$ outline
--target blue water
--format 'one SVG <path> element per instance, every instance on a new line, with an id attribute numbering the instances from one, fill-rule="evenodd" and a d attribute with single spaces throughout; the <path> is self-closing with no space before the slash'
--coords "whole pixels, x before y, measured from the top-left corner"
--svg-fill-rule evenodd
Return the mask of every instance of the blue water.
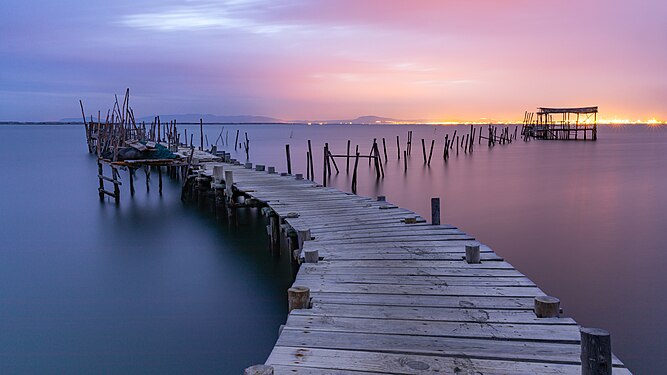
<path id="1" fill-rule="evenodd" d="M 97 164 L 86 152 L 80 127 L 0 126 L 0 158 L 4 165 L 0 174 L 0 374 L 87 373 L 127 374 L 132 373 L 237 373 L 250 364 L 264 362 L 286 317 L 286 290 L 291 283 L 289 266 L 269 255 L 258 215 L 250 212 L 241 217 L 240 229 L 232 231 L 209 215 L 180 203 L 180 183 L 166 180 L 163 195 L 158 194 L 156 173 L 150 193 L 146 193 L 142 178 L 137 184 L 137 194 L 131 199 L 124 185 L 122 204 L 100 203 L 97 197 Z"/>
<path id="2" fill-rule="evenodd" d="M 0 212 L 0 373 L 89 372 L 128 373 L 237 373 L 250 364 L 264 362 L 286 317 L 285 291 L 290 282 L 289 265 L 268 255 L 264 223 L 256 212 L 243 212 L 240 229 L 233 231 L 210 215 L 181 203 L 179 182 L 167 182 L 162 197 L 157 192 L 155 173 L 149 194 L 138 179 L 136 196 L 131 200 L 125 185 L 120 206 L 97 200 L 96 161 L 86 153 L 81 126 L 1 126 Z M 614 352 L 636 373 L 656 373 L 667 367 L 667 320 L 667 299 L 662 288 L 667 281 L 667 233 L 664 229 L 667 218 L 667 127 L 631 126 L 601 126 L 598 142 L 520 141 L 504 146 L 477 145 L 473 154 L 452 151 L 449 161 L 442 160 L 442 140 L 446 134 L 468 132 L 464 126 L 339 126 L 261 125 L 205 125 L 206 138 L 245 162 L 246 152 L 222 145 L 221 138 L 233 143 L 236 130 L 250 138 L 249 160 L 286 170 L 284 144 L 291 146 L 294 173 L 305 173 L 306 140 L 313 140 L 316 181 L 322 182 L 322 145 L 328 142 L 334 154 L 344 154 L 348 138 L 366 154 L 374 138 L 386 138 L 388 156 L 384 179 L 378 180 L 366 161 L 360 163 L 358 193 L 365 196 L 387 195 L 387 199 L 430 218 L 430 196 L 443 198 L 443 221 L 456 225 L 490 246 L 538 284 L 544 291 L 561 299 L 564 312 L 583 325 L 609 329 Z M 407 130 L 414 130 L 412 153 L 406 172 L 396 153 L 397 134 L 404 150 Z M 340 174 L 333 173 L 327 183 L 347 191 L 352 177 L 345 173 L 345 159 L 338 159 Z M 420 139 L 424 138 L 428 152 L 432 138 L 436 140 L 431 166 L 424 166 Z M 199 126 L 185 126 L 197 138 Z"/>

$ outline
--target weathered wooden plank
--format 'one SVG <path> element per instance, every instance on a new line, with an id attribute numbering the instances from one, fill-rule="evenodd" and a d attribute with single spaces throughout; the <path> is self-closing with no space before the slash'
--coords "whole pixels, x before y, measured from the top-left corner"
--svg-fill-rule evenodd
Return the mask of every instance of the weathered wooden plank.
<path id="1" fill-rule="evenodd" d="M 362 275 L 413 276 L 451 276 L 474 277 L 524 277 L 521 273 L 515 269 L 507 268 L 496 269 L 464 268 L 459 265 L 452 267 L 436 267 L 432 265 L 431 267 L 411 267 L 406 265 L 394 267 L 364 267 Z M 358 267 L 335 264 L 326 265 L 323 261 L 316 265 L 312 264 L 302 264 L 299 273 L 306 275 L 311 274 L 324 276 L 331 275 L 359 275 L 360 271 Z"/>
<path id="2" fill-rule="evenodd" d="M 426 307 L 443 308 L 441 307 L 458 308 L 503 309 L 529 310 L 532 311 L 534 302 L 532 297 L 477 296 L 449 296 L 427 295 L 376 294 L 356 293 L 345 293 L 323 292 L 316 291 L 311 293 L 312 301 L 314 306 L 339 305 L 384 306 L 388 307 L 395 306 L 409 307 L 415 309 L 420 309 Z"/>
<path id="3" fill-rule="evenodd" d="M 425 295 L 456 296 L 493 296 L 516 297 L 532 297 L 545 294 L 538 287 L 511 287 L 463 286 L 455 285 L 451 286 L 445 285 L 408 285 L 386 284 L 338 284 L 336 283 L 324 284 L 313 282 L 304 282 L 300 286 L 310 287 L 311 292 L 321 291 L 345 293 L 392 294 Z"/>
<path id="4" fill-rule="evenodd" d="M 508 263 L 504 261 L 490 261 L 477 264 L 469 264 L 464 261 L 449 261 L 445 260 L 439 261 L 435 261 L 413 260 L 402 264 L 398 262 L 390 261 L 340 261 L 330 262 L 325 259 L 324 261 L 317 263 L 330 267 L 335 267 L 339 266 L 350 267 L 358 267 L 360 272 L 364 272 L 364 268 L 391 267 L 405 268 L 408 265 L 413 268 L 422 268 L 426 269 L 434 267 L 460 268 L 463 269 L 513 269 L 513 267 Z M 303 246 L 307 248 L 307 244 Z"/>
<path id="5" fill-rule="evenodd" d="M 353 284 L 357 283 L 370 284 L 394 284 L 399 283 L 403 285 L 437 285 L 441 284 L 448 285 L 487 286 L 535 286 L 534 282 L 526 277 L 482 277 L 440 276 L 432 276 L 412 275 L 408 276 L 384 275 L 356 275 L 352 274 L 342 275 L 316 275 L 299 272 L 295 282 L 297 285 L 307 281 L 308 283 L 318 282 L 322 284 L 337 283 L 349 283 Z"/>
<path id="6" fill-rule="evenodd" d="M 401 261 L 401 262 L 413 260 L 429 260 L 438 261 L 442 260 L 451 261 L 464 259 L 466 255 L 459 252 L 415 252 L 389 253 L 377 252 L 379 253 L 365 252 L 356 253 L 352 251 L 337 253 L 334 251 L 319 251 L 320 255 L 325 259 L 331 261 L 337 260 L 344 261 L 351 261 L 355 260 L 364 261 L 374 261 L 378 260 L 387 261 Z M 499 261 L 504 259 L 492 253 L 481 253 L 481 261 Z M 313 249 L 317 247 L 310 246 L 306 249 Z"/>
<path id="7" fill-rule="evenodd" d="M 373 334 L 387 334 L 404 335 L 471 338 L 501 340 L 528 341 L 537 341 L 576 344 L 580 344 L 580 337 L 579 326 L 575 325 L 560 326 L 556 325 L 461 322 L 426 321 L 389 319 L 367 318 L 355 318 L 314 315 L 310 316 L 291 314 L 286 323 L 286 329 L 292 329 L 314 331 L 345 332 L 355 332 Z"/>
<path id="8" fill-rule="evenodd" d="M 507 323 L 553 325 L 577 325 L 573 319 L 564 317 L 558 318 L 537 318 L 532 310 L 507 310 L 492 308 L 473 308 L 460 306 L 452 307 L 426 307 L 422 306 L 418 308 L 407 306 L 375 305 L 356 305 L 342 306 L 338 304 L 319 304 L 314 304 L 313 309 L 301 310 L 295 310 L 290 314 L 309 316 L 315 315 L 337 317 L 362 318 L 375 318 L 405 320 L 432 321 L 465 322 L 474 322 L 482 324 L 493 323 Z"/>
<path id="9" fill-rule="evenodd" d="M 298 346 L 291 347 L 282 346 L 276 346 L 267 360 L 267 364 L 282 364 L 296 367 L 300 369 L 317 368 L 324 368 L 339 371 L 364 371 L 385 374 L 410 374 L 415 375 L 439 373 L 446 374 L 480 374 L 489 375 L 542 374 L 546 375 L 559 374 L 577 375 L 581 373 L 580 365 L 551 364 L 531 362 L 492 360 L 463 357 L 430 356 L 422 355 L 383 353 L 363 351 L 321 349 Z M 614 368 L 614 375 L 621 375 L 631 374 L 626 369 Z"/>
<path id="10" fill-rule="evenodd" d="M 341 350 L 356 350 L 413 355 L 433 355 L 498 360 L 531 361 L 558 364 L 569 364 L 580 365 L 580 345 L 534 341 L 530 342 L 524 341 L 488 340 L 483 339 L 401 335 L 317 331 L 313 330 L 285 329 L 277 340 L 276 346 L 302 347 Z"/>

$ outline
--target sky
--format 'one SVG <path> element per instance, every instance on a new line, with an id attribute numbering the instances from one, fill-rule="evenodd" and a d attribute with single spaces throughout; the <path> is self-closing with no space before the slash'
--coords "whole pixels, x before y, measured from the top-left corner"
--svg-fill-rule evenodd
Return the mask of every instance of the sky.
<path id="1" fill-rule="evenodd" d="M 79 115 L 79 98 L 89 112 L 105 111 L 113 105 L 113 96 L 131 88 L 131 104 L 137 117 L 181 113 L 208 113 L 220 115 L 262 115 L 288 120 L 348 119 L 366 115 L 435 121 L 522 120 L 524 111 L 541 106 L 599 106 L 602 119 L 667 119 L 667 1 L 663 0 L 298 0 L 158 0 L 150 1 L 118 0 L 103 2 L 87 0 L 3 0 L 0 5 L 0 121 L 50 121 Z"/>

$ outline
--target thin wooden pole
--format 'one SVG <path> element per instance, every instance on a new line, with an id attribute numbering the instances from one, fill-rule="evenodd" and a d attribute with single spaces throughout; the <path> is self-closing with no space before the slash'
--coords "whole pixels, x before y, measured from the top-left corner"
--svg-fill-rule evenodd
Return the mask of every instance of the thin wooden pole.
<path id="1" fill-rule="evenodd" d="M 425 141 L 422 137 L 421 142 L 423 154 L 423 158 L 424 162 L 425 165 L 427 162 L 425 146 Z"/>
<path id="2" fill-rule="evenodd" d="M 433 138 L 430 149 L 429 154 L 427 165 L 431 166 L 430 165 L 430 164 L 433 152 L 435 141 Z"/>
<path id="3" fill-rule="evenodd" d="M 388 158 L 387 155 L 387 151 L 386 144 L 384 136 L 382 139 L 384 155 L 385 162 L 386 162 Z"/>
<path id="4" fill-rule="evenodd" d="M 346 173 L 349 174 L 350 162 L 350 142 L 351 142 L 348 138 L 347 142 L 346 161 Z"/>
<path id="5" fill-rule="evenodd" d="M 400 138 L 398 134 L 396 137 L 397 145 L 397 157 L 399 161 L 401 157 L 400 141 Z"/>
<path id="6" fill-rule="evenodd" d="M 357 191 L 357 180 L 359 156 L 360 155 L 358 151 L 357 150 L 356 154 L 354 166 L 351 188 L 352 191 L 355 195 Z"/>
<path id="7" fill-rule="evenodd" d="M 339 173 L 339 169 L 335 160 L 335 159 L 332 154 L 330 150 L 328 150 L 329 160 L 330 161 L 329 168 L 330 173 L 331 171 L 331 164 L 332 162 L 335 169 L 337 174 Z"/>
<path id="8" fill-rule="evenodd" d="M 311 144 L 311 140 L 308 140 L 308 155 L 310 163 L 310 175 L 313 180 L 314 180 L 314 175 L 313 156 Z"/>
<path id="9" fill-rule="evenodd" d="M 287 169 L 287 173 L 290 174 L 292 173 L 291 162 L 290 149 L 289 144 L 287 144 L 285 145 L 286 153 Z"/>

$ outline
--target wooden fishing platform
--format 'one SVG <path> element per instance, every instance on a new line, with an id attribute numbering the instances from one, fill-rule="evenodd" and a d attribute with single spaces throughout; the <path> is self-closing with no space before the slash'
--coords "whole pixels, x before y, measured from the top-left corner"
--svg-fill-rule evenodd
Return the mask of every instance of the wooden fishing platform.
<path id="1" fill-rule="evenodd" d="M 203 205 L 212 204 L 233 223 L 237 208 L 260 207 L 269 220 L 270 245 L 276 255 L 282 250 L 292 258 L 296 278 L 288 293 L 291 311 L 275 345 L 265 364 L 248 367 L 245 374 L 432 374 L 593 374 L 581 370 L 587 366 L 596 370 L 613 363 L 613 374 L 630 374 L 621 361 L 611 354 L 608 334 L 601 330 L 583 329 L 571 318 L 560 316 L 559 300 L 549 297 L 529 279 L 475 238 L 450 225 L 439 225 L 439 203 L 430 224 L 413 212 L 383 201 L 362 197 L 319 185 L 302 177 L 275 173 L 276 168 L 217 162 L 203 162 L 191 171 L 184 188 L 185 195 Z"/>
<path id="2" fill-rule="evenodd" d="M 536 113 L 525 112 L 521 134 L 523 135 L 525 140 L 532 138 L 548 140 L 597 140 L 597 120 L 598 106 L 592 107 L 564 108 L 553 108 L 539 107 Z"/>

